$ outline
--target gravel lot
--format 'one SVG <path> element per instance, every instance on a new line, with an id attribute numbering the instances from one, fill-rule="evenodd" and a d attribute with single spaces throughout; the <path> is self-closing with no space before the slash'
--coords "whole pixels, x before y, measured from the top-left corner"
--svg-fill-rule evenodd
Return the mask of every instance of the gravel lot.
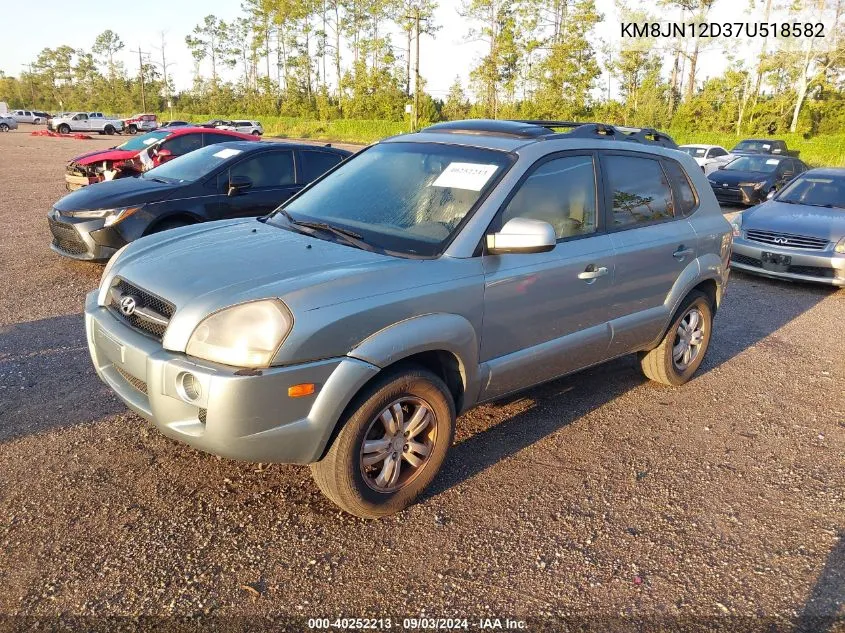
<path id="1" fill-rule="evenodd" d="M 67 618 L 91 628 L 103 620 L 72 617 L 210 615 L 204 622 L 256 628 L 271 623 L 276 629 L 304 627 L 306 617 L 369 616 L 394 618 L 427 616 L 478 617 L 508 617 L 577 628 L 587 616 L 597 631 L 635 619 L 693 629 L 842 631 L 845 594 L 845 291 L 775 282 L 734 273 L 705 364 L 696 379 L 682 389 L 668 389 L 646 382 L 631 357 L 560 380 L 500 403 L 480 407 L 459 419 L 457 441 L 431 495 L 399 516 L 371 523 L 345 516 L 321 496 L 304 467 L 236 463 L 203 454 L 166 439 L 127 409 L 97 380 L 87 355 L 81 311 L 84 293 L 97 284 L 102 267 L 63 259 L 51 252 L 45 213 L 63 193 L 63 164 L 74 154 L 115 142 L 107 138 L 85 141 L 31 137 L 27 127 L 0 136 L 0 566 L 0 614 Z M 0 629 L 18 620 L 0 617 Z"/>

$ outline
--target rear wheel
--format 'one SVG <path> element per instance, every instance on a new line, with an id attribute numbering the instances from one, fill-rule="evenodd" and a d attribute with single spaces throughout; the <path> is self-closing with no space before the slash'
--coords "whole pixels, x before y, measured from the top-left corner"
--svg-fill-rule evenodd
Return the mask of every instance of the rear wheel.
<path id="1" fill-rule="evenodd" d="M 128 128 L 128 132 L 131 136 L 136 134 L 138 130 L 136 125 L 135 124 L 131 124 Z"/>
<path id="2" fill-rule="evenodd" d="M 61 124 L 57 129 L 57 131 L 61 134 L 69 134 L 71 130 L 68 124 Z"/>
<path id="3" fill-rule="evenodd" d="M 455 421 L 454 403 L 443 380 L 422 368 L 410 367 L 401 372 L 386 375 L 365 389 L 350 405 L 340 431 L 323 459 L 311 465 L 312 476 L 320 489 L 327 497 L 345 511 L 362 518 L 376 518 L 396 513 L 411 505 L 437 474 L 453 441 Z"/>
<path id="4" fill-rule="evenodd" d="M 643 373 L 651 380 L 673 386 L 678 386 L 687 382 L 701 365 L 709 345 L 712 330 L 713 308 L 707 295 L 698 291 L 693 291 L 687 297 L 677 312 L 668 330 L 660 344 L 652 350 L 640 353 L 640 362 Z"/>
<path id="5" fill-rule="evenodd" d="M 259 136 L 262 134 L 257 130 L 253 130 L 251 134 L 254 136 Z"/>
<path id="6" fill-rule="evenodd" d="M 104 129 L 105 134 L 109 135 L 113 135 L 115 132 L 115 128 L 111 125 L 106 125 Z"/>

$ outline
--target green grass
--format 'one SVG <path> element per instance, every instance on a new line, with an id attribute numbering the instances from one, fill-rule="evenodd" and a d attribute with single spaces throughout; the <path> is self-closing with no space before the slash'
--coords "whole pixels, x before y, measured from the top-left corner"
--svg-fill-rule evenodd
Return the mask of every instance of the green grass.
<path id="1" fill-rule="evenodd" d="M 410 126 L 405 122 L 370 120 L 340 119 L 325 121 L 302 119 L 291 117 L 235 115 L 220 117 L 213 115 L 191 115 L 175 111 L 172 118 L 197 122 L 201 122 L 214 118 L 247 119 L 256 118 L 262 122 L 266 136 L 311 139 L 351 143 L 368 144 L 386 137 L 408 132 Z M 845 133 L 830 135 L 822 135 L 808 139 L 799 134 L 777 134 L 773 136 L 786 140 L 788 148 L 800 151 L 800 158 L 812 167 L 825 166 L 845 167 Z M 666 130 L 679 144 L 690 143 L 720 144 L 729 150 L 744 136 L 710 132 L 686 132 Z M 170 114 L 166 112 L 158 115 L 161 120 L 171 119 Z"/>

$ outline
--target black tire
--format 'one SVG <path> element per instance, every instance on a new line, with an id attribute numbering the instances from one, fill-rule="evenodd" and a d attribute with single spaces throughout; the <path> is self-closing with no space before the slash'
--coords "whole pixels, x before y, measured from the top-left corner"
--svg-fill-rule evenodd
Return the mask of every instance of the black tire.
<path id="1" fill-rule="evenodd" d="M 685 299 L 675 314 L 663 339 L 657 347 L 647 352 L 640 352 L 639 357 L 642 371 L 650 380 L 671 386 L 679 386 L 689 381 L 701 364 L 708 349 L 712 333 L 713 307 L 708 296 L 700 291 L 693 291 Z M 693 311 L 697 312 L 702 324 L 700 343 L 696 346 L 689 345 L 697 349 L 686 363 L 686 356 L 682 356 L 679 362 L 675 357 L 675 347 L 680 344 L 682 351 L 686 349 L 685 343 L 699 337 L 681 333 L 683 321 L 688 327 L 689 323 L 687 318 Z"/>
<path id="2" fill-rule="evenodd" d="M 136 125 L 132 124 L 128 126 L 128 132 L 131 136 L 136 134 L 138 130 Z"/>
<path id="3" fill-rule="evenodd" d="M 115 128 L 111 125 L 106 125 L 104 129 L 104 133 L 108 135 L 113 135 L 115 132 Z"/>
<path id="4" fill-rule="evenodd" d="M 311 465 L 312 477 L 324 495 L 348 513 L 364 518 L 377 518 L 397 513 L 411 505 L 437 474 L 453 441 L 455 424 L 455 406 L 449 391 L 441 379 L 427 370 L 410 365 L 380 377 L 359 393 L 347 409 L 340 430 L 323 459 Z M 414 418 L 414 403 L 421 404 L 426 411 L 421 419 L 428 419 L 423 430 L 407 439 L 407 432 L 396 432 L 393 442 L 407 442 L 401 452 L 396 443 L 383 448 L 387 458 L 370 466 L 365 466 L 365 442 L 385 442 L 389 432 L 380 419 L 383 413 L 396 423 L 396 417 L 390 415 L 390 409 L 398 404 L 404 415 L 411 415 L 403 429 L 409 428 Z M 375 469 L 383 474 L 390 459 L 398 464 L 401 475 L 392 489 L 378 490 Z M 409 444 L 422 445 L 429 450 L 422 460 L 414 449 L 408 450 Z M 410 456 L 421 463 L 416 467 L 411 465 Z M 380 439 L 375 439 L 380 432 L 386 435 Z"/>
<path id="5" fill-rule="evenodd" d="M 181 219 L 172 219 L 170 220 L 165 220 L 155 225 L 144 234 L 149 235 L 154 234 L 173 229 L 191 225 L 193 222 Z"/>
<path id="6" fill-rule="evenodd" d="M 10 129 L 7 123 L 0 123 L 0 132 L 8 132 Z"/>
<path id="7" fill-rule="evenodd" d="M 69 134 L 71 130 L 70 126 L 67 124 L 60 124 L 57 130 L 60 134 Z"/>
<path id="8" fill-rule="evenodd" d="M 254 130 L 250 133 L 254 136 L 261 136 L 261 134 L 258 130 Z"/>

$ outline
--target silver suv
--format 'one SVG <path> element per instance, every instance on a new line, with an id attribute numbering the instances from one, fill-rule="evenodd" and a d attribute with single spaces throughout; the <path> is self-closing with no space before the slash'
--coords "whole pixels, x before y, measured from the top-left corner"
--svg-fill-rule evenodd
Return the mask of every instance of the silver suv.
<path id="1" fill-rule="evenodd" d="M 242 460 L 309 464 L 319 489 L 344 510 L 364 518 L 388 515 L 407 507 L 435 477 L 453 440 L 456 416 L 471 407 L 619 356 L 636 353 L 648 378 L 670 385 L 685 384 L 700 366 L 711 339 L 713 318 L 727 284 L 732 233 L 700 168 L 667 137 L 652 130 L 624 130 L 605 125 L 481 120 L 446 123 L 377 143 L 340 164 L 268 216 L 200 224 L 145 237 L 118 251 L 104 270 L 100 287 L 86 298 L 86 328 L 91 355 L 98 374 L 133 410 L 154 423 L 165 435 L 214 454 Z"/>

